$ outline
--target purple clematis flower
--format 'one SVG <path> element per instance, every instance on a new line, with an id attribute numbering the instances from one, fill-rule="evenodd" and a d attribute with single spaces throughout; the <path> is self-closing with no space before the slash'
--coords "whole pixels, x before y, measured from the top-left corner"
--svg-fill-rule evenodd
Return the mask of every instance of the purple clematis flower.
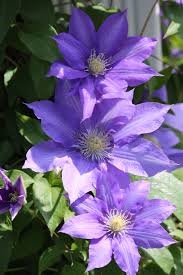
<path id="1" fill-rule="evenodd" d="M 62 168 L 62 178 L 65 190 L 68 192 L 70 201 L 72 202 L 94 188 L 99 172 L 104 168 L 110 171 L 118 177 L 121 171 L 143 176 L 152 175 L 169 168 L 172 164 L 162 150 L 151 142 L 140 137 L 141 134 L 150 133 L 158 129 L 164 120 L 164 116 L 170 108 L 170 106 L 157 103 L 145 103 L 134 106 L 130 100 L 116 99 L 105 100 L 105 104 L 96 104 L 92 117 L 86 120 L 82 121 L 82 107 L 78 96 L 68 96 L 67 92 L 70 87 L 68 82 L 63 83 L 61 82 L 55 96 L 55 102 L 49 101 L 39 101 L 27 105 L 32 109 L 37 117 L 41 120 L 42 127 L 45 132 L 52 140 L 43 142 L 34 146 L 28 151 L 25 163 L 23 168 L 29 168 L 37 172 L 44 172 L 53 170 L 58 168 Z M 62 93 L 59 92 L 62 88 Z"/>
<path id="2" fill-rule="evenodd" d="M 22 208 L 23 204 L 25 204 L 26 200 L 26 192 L 24 188 L 23 181 L 21 177 L 22 176 L 18 177 L 14 184 L 12 184 L 12 183 L 8 177 L 5 174 L 3 169 L 0 169 L 0 175 L 4 183 L 4 187 L 2 188 L 0 188 L 0 213 L 4 213 L 8 211 L 10 212 L 12 219 L 13 220 L 16 216 L 21 208 Z"/>
<path id="3" fill-rule="evenodd" d="M 148 248 L 160 248 L 175 243 L 175 242 L 160 224 L 176 209 L 169 201 L 156 199 L 148 200 L 147 196 L 149 192 L 149 183 L 144 181 L 130 182 L 125 182 L 127 188 L 120 189 L 121 184 L 118 179 L 118 184 L 114 184 L 112 175 L 104 173 L 98 178 L 96 194 L 95 198 L 87 194 L 71 205 L 72 209 L 78 214 L 68 220 L 62 227 L 59 232 L 65 233 L 77 238 L 82 238 L 91 240 L 89 248 L 89 262 L 87 271 L 103 267 L 111 261 L 113 255 L 116 262 L 123 271 L 130 275 L 135 275 L 138 270 L 139 266 L 140 255 L 137 247 Z M 122 178 L 123 183 L 125 179 Z"/>
<path id="4" fill-rule="evenodd" d="M 57 61 L 53 63 L 49 71 L 48 76 L 54 76 L 61 79 L 68 79 L 72 81 L 71 93 L 79 92 L 83 106 L 83 118 L 85 119 L 91 116 L 96 103 L 107 91 L 107 96 L 112 98 L 123 97 L 128 85 L 134 87 L 147 81 L 153 76 L 158 75 L 154 69 L 143 63 L 151 54 L 155 47 L 156 43 L 155 39 L 144 37 L 128 37 L 128 32 L 127 11 L 119 12 L 108 17 L 100 27 L 98 31 L 96 31 L 93 23 L 87 14 L 80 9 L 74 8 L 72 14 L 69 25 L 69 33 L 61 33 L 54 38 L 65 61 Z M 120 88 L 116 90 L 116 82 Z"/>
<path id="5" fill-rule="evenodd" d="M 183 149 L 179 149 L 174 147 L 180 143 L 180 141 L 178 137 L 173 130 L 169 128 L 165 128 L 161 127 L 156 131 L 152 133 L 152 135 L 156 140 L 157 142 L 161 147 L 170 159 L 178 164 L 177 168 L 183 167 Z M 172 109 L 174 113 L 175 114 L 167 114 L 165 120 L 165 125 L 166 125 L 176 130 L 181 132 L 183 135 L 183 123 L 182 119 L 183 113 L 183 105 L 182 103 L 178 103 L 173 106 Z"/>

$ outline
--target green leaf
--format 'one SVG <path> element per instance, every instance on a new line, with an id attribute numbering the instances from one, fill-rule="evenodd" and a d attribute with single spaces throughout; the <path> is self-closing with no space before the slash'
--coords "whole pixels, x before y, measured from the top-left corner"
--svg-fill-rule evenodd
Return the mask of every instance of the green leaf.
<path id="1" fill-rule="evenodd" d="M 17 123 L 19 130 L 20 134 L 30 143 L 32 144 L 36 144 L 44 140 L 47 140 L 47 138 L 45 134 L 43 132 L 40 125 L 40 122 L 37 120 L 24 115 L 22 115 L 19 113 L 17 113 Z"/>
<path id="2" fill-rule="evenodd" d="M 11 219 L 9 213 L 3 213 L 5 214 L 1 214 L 0 217 L 0 232 L 11 231 L 12 231 L 12 224 Z"/>
<path id="3" fill-rule="evenodd" d="M 46 230 L 45 232 L 45 228 L 40 223 L 35 220 L 20 234 L 15 246 L 13 250 L 12 260 L 16 260 L 24 258 L 35 254 L 36 253 L 40 251 L 43 246 L 48 240 L 48 235 Z"/>
<path id="4" fill-rule="evenodd" d="M 18 69 L 12 78 L 9 82 L 7 87 L 8 95 L 9 105 L 13 105 L 17 97 L 21 97 L 25 99 L 26 99 L 27 102 L 30 102 L 35 101 L 39 99 L 37 95 L 35 90 L 33 81 L 30 74 L 30 69 L 28 61 L 27 63 L 22 66 L 19 68 Z"/>
<path id="5" fill-rule="evenodd" d="M 105 267 L 100 269 L 96 269 L 95 274 L 98 275 L 104 274 L 106 275 L 110 275 L 114 274 L 117 275 L 121 275 L 123 274 L 121 270 L 115 262 L 116 261 L 113 261 Z"/>
<path id="6" fill-rule="evenodd" d="M 143 249 L 144 252 L 153 259 L 153 260 L 166 274 L 170 274 L 170 272 L 174 265 L 174 261 L 172 255 L 168 249 L 166 248 L 162 248 L 160 249 Z"/>
<path id="7" fill-rule="evenodd" d="M 180 169 L 177 169 L 173 171 L 173 175 L 178 179 L 182 181 L 183 181 L 183 168 L 178 168 Z"/>
<path id="8" fill-rule="evenodd" d="M 182 275 L 183 267 L 183 249 L 176 246 L 172 246 L 171 245 L 170 250 L 173 256 L 175 264 L 174 267 L 175 271 L 174 274 L 177 275 Z"/>
<path id="9" fill-rule="evenodd" d="M 45 24 L 53 24 L 54 22 L 54 9 L 51 0 L 42 0 L 32 1 L 22 0 L 21 9 L 21 14 L 24 20 L 29 22 L 33 22 Z"/>
<path id="10" fill-rule="evenodd" d="M 13 155 L 14 153 L 14 149 L 12 144 L 7 140 L 3 140 L 0 144 L 0 166 L 1 166 L 7 162 Z"/>
<path id="11" fill-rule="evenodd" d="M 32 57 L 30 63 L 30 71 L 31 77 L 33 81 L 34 87 L 39 99 L 47 99 L 53 95 L 54 90 L 55 82 L 54 78 L 50 78 L 46 77 L 46 75 L 49 69 L 50 65 L 49 63 L 41 60 L 34 57 Z"/>
<path id="12" fill-rule="evenodd" d="M 178 33 L 180 27 L 180 23 L 175 23 L 177 22 L 172 21 L 168 27 L 166 32 L 163 38 L 165 39 L 166 38 L 177 33 Z"/>
<path id="13" fill-rule="evenodd" d="M 49 26 L 48 27 L 48 28 L 43 30 L 39 32 L 25 32 L 21 31 L 19 32 L 19 36 L 20 40 L 24 43 L 31 53 L 38 58 L 49 62 L 53 62 L 61 57 L 57 48 L 56 44 L 53 40 L 52 38 L 56 33 L 56 32 L 53 27 Z"/>
<path id="14" fill-rule="evenodd" d="M 1 246 L 0 253 L 0 275 L 4 275 L 4 274 L 6 270 L 11 256 L 13 244 L 13 237 L 12 232 L 8 231 L 1 234 L 0 235 L 0 248 Z"/>
<path id="15" fill-rule="evenodd" d="M 51 186 L 48 181 L 44 178 L 40 178 L 36 181 L 36 177 L 35 179 L 36 183 L 35 183 L 33 187 L 33 191 L 34 201 L 36 206 L 44 218 L 50 231 L 51 235 L 52 235 L 57 227 L 62 221 L 63 220 L 66 207 L 66 200 L 63 194 L 63 190 L 59 187 Z"/>
<path id="16" fill-rule="evenodd" d="M 1 43 L 5 36 L 10 26 L 13 22 L 15 18 L 15 17 L 18 12 L 20 8 L 21 0 L 1 0 L 0 3 L 0 43 Z"/>
<path id="17" fill-rule="evenodd" d="M 176 206 L 176 210 L 174 213 L 177 217 L 179 219 L 183 222 L 183 205 L 182 201 L 183 195 L 183 183 L 170 173 L 166 172 L 163 172 L 158 174 L 153 177 L 148 179 L 152 184 L 151 183 L 151 188 L 150 197 L 153 198 L 160 198 L 168 200 Z"/>
<path id="18" fill-rule="evenodd" d="M 167 67 L 169 68 L 166 68 L 159 73 L 163 76 L 157 77 L 155 77 L 151 78 L 149 82 L 148 81 L 148 86 L 151 94 L 155 91 L 159 89 L 164 85 L 165 85 L 167 81 L 168 81 L 171 76 L 172 71 L 172 67 Z"/>
<path id="19" fill-rule="evenodd" d="M 51 247 L 49 247 L 44 251 L 40 257 L 39 262 L 39 275 L 40 275 L 46 270 L 57 262 L 59 261 L 61 255 L 64 253 L 65 249 L 65 244 L 64 239 L 58 239 L 55 245 Z"/>
<path id="20" fill-rule="evenodd" d="M 139 274 L 142 275 L 164 275 L 167 273 L 164 273 L 160 267 L 156 264 L 153 262 L 149 263 L 147 265 L 143 265 L 143 266 L 140 270 Z"/>
<path id="21" fill-rule="evenodd" d="M 78 274 L 81 275 L 88 274 L 86 273 L 85 272 L 86 268 L 85 267 L 83 264 L 75 262 L 72 266 L 68 265 L 65 265 L 61 273 L 61 275 L 74 275 Z"/>
<path id="22" fill-rule="evenodd" d="M 27 188 L 32 184 L 34 183 L 34 179 L 29 176 L 29 175 L 22 171 L 21 170 L 13 169 L 14 170 L 9 170 L 7 173 L 8 177 L 10 178 L 12 182 L 16 182 L 14 181 L 20 176 L 22 176 L 25 187 Z"/>
<path id="23" fill-rule="evenodd" d="M 177 240 L 183 241 L 183 230 L 177 229 L 173 231 L 170 233 L 171 236 Z"/>
<path id="24" fill-rule="evenodd" d="M 33 203 L 27 203 L 26 205 L 22 207 L 22 208 L 16 217 L 17 218 L 13 220 L 13 229 L 16 240 L 17 238 L 18 240 L 19 236 L 24 229 L 29 225 L 35 217 L 36 215 L 33 210 L 29 209 L 32 204 Z"/>

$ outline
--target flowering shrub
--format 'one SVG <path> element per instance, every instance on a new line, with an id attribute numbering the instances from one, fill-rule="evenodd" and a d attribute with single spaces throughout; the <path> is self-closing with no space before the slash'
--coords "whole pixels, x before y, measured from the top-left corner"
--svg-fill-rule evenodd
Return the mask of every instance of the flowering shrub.
<path id="1" fill-rule="evenodd" d="M 125 274 L 130 275 L 141 274 L 174 275 L 183 274 L 183 203 L 183 125 L 182 121 L 183 107 L 182 57 L 183 41 L 182 1 L 161 1 L 162 41 L 144 36 L 128 36 L 128 29 L 127 10 L 107 9 L 100 5 L 75 3 L 70 17 L 49 0 L 28 1 L 24 0 L 0 0 L 0 24 L 0 174 L 0 274 L 24 275 L 59 274 L 63 275 L 82 274 L 95 275 L 100 274 Z M 150 66 L 149 57 L 157 59 L 153 52 L 157 43 L 162 42 L 164 70 L 158 72 Z M 143 33 L 151 16 L 150 12 L 143 28 Z"/>

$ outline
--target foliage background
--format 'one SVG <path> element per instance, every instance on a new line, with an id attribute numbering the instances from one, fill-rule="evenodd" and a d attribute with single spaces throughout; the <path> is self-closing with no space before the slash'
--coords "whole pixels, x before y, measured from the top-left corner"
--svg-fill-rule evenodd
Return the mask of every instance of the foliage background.
<path id="1" fill-rule="evenodd" d="M 51 99 L 54 93 L 55 79 L 45 77 L 51 62 L 61 57 L 52 38 L 54 34 L 67 30 L 69 16 L 61 12 L 56 12 L 50 0 L 0 0 L 0 166 L 8 170 L 9 177 L 13 180 L 19 175 L 23 176 L 27 190 L 27 203 L 12 223 L 8 214 L 0 216 L 0 275 L 7 274 L 13 275 L 36 274 L 53 274 L 68 275 L 85 274 L 87 260 L 88 242 L 57 234 L 57 228 L 59 224 L 73 215 L 68 206 L 63 193 L 63 188 L 60 183 L 60 175 L 52 172 L 44 174 L 35 174 L 30 171 L 21 170 L 27 150 L 33 145 L 46 138 L 40 127 L 40 123 L 23 103 L 46 99 Z M 162 275 L 166 274 L 173 275 L 183 275 L 183 168 L 170 173 L 164 172 L 148 180 L 152 183 L 151 197 L 156 197 L 168 199 L 178 207 L 174 216 L 167 220 L 164 225 L 179 243 L 168 248 L 148 250 L 141 250 L 142 259 L 139 274 L 144 275 Z M 183 52 L 183 7 L 177 5 L 172 1 L 162 1 L 161 6 L 165 18 L 171 23 L 171 27 L 162 26 L 162 30 L 168 38 L 163 39 L 163 48 L 164 78 L 154 78 L 145 85 L 136 88 L 134 103 L 140 102 L 142 93 L 146 88 L 149 100 L 160 101 L 153 97 L 153 92 L 166 84 L 168 92 L 168 104 L 183 102 L 183 57 L 175 58 L 172 54 L 172 49 L 176 48 Z M 117 11 L 113 9 L 107 10 L 101 6 L 92 5 L 88 6 L 80 5 L 93 19 L 97 28 L 109 14 Z M 91 275 L 100 275 L 123 274 L 113 262 L 105 268 L 90 272 Z M 179 148 L 183 148 L 183 134 L 176 132 L 180 139 Z"/>

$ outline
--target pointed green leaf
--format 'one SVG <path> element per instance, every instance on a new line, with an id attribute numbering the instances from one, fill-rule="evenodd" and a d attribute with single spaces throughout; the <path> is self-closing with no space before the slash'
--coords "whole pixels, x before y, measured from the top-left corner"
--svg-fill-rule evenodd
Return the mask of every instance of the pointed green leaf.
<path id="1" fill-rule="evenodd" d="M 63 220 L 66 207 L 66 200 L 63 194 L 63 190 L 59 187 L 51 186 L 48 181 L 44 178 L 39 178 L 33 186 L 33 192 L 34 200 L 36 207 L 37 207 L 44 218 L 49 229 L 51 233 L 52 234 L 53 234 L 55 230 L 62 221 Z"/>

